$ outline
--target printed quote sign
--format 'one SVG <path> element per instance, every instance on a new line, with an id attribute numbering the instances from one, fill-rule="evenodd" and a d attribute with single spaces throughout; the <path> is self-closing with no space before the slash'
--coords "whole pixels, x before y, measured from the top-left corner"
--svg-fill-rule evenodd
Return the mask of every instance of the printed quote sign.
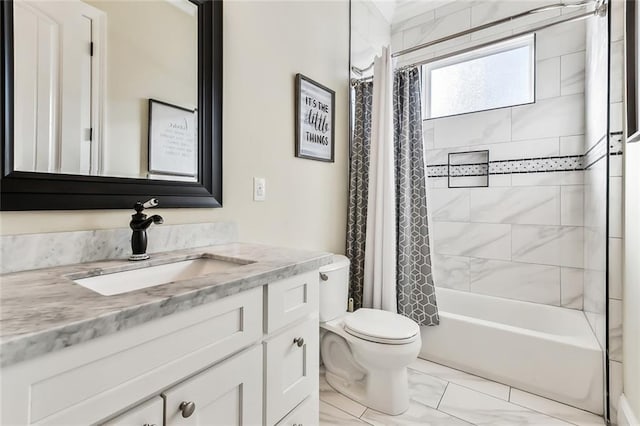
<path id="1" fill-rule="evenodd" d="M 334 91 L 327 88 L 300 74 L 296 75 L 296 156 L 299 157 L 334 162 Z"/>
<path id="2" fill-rule="evenodd" d="M 156 173 L 183 176 L 195 176 L 197 172 L 197 124 L 195 111 L 187 109 L 150 99 L 149 108 L 149 172 Z"/>

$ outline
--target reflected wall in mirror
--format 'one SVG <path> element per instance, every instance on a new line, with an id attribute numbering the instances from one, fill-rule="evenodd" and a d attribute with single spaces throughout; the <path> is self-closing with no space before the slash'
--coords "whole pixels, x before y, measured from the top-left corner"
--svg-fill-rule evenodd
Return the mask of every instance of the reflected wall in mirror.
<path id="1" fill-rule="evenodd" d="M 161 123 L 167 128 L 160 130 L 163 138 L 148 139 L 150 99 L 155 99 L 195 113 L 198 99 L 197 68 L 198 6 L 187 0 L 140 1 L 94 0 L 36 1 L 20 0 L 14 2 L 14 86 L 15 130 L 14 169 L 19 171 L 197 181 L 197 163 L 192 166 L 193 172 L 179 178 L 175 173 L 159 171 L 149 172 L 149 145 L 161 162 L 179 162 L 197 155 L 197 139 L 194 120 L 186 127 L 183 116 L 169 117 Z"/>
<path id="2" fill-rule="evenodd" d="M 0 4 L 0 138 L 0 210 L 49 210 L 130 208 L 136 201 L 156 197 L 163 207 L 222 207 L 222 0 L 85 0 L 2 0 Z M 151 99 L 168 106 L 150 115 Z M 62 13 L 71 10 L 71 17 Z"/>

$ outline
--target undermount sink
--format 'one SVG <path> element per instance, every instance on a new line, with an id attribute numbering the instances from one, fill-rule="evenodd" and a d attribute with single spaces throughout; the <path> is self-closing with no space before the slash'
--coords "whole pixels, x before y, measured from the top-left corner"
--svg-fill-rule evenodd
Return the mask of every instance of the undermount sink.
<path id="1" fill-rule="evenodd" d="M 240 260 L 231 261 L 205 257 L 152 266 L 78 279 L 73 281 L 77 284 L 105 296 L 117 295 L 146 288 L 199 277 L 212 273 L 226 271 L 252 262 Z"/>

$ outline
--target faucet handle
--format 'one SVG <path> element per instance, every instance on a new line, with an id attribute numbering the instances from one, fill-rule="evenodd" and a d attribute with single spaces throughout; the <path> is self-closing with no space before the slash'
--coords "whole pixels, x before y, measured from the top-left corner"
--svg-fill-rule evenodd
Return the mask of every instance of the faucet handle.
<path id="1" fill-rule="evenodd" d="M 158 206 L 159 203 L 158 202 L 157 198 L 152 198 L 150 199 L 141 205 L 145 208 L 150 208 Z"/>

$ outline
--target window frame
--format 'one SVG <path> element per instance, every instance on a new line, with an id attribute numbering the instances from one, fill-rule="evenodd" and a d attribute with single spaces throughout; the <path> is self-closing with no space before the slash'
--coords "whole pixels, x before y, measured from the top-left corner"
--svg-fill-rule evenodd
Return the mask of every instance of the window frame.
<path id="1" fill-rule="evenodd" d="M 422 95 L 423 105 L 423 116 L 425 120 L 437 119 L 442 118 L 512 107 L 516 106 L 532 104 L 536 102 L 536 34 L 532 33 L 507 40 L 461 53 L 448 56 L 444 58 L 428 62 L 422 66 L 423 91 Z M 517 49 L 523 47 L 529 47 L 530 69 L 531 84 L 530 85 L 530 101 L 514 104 L 457 113 L 432 117 L 430 109 L 431 107 L 430 91 L 431 87 L 431 72 L 441 68 L 482 58 Z"/>

